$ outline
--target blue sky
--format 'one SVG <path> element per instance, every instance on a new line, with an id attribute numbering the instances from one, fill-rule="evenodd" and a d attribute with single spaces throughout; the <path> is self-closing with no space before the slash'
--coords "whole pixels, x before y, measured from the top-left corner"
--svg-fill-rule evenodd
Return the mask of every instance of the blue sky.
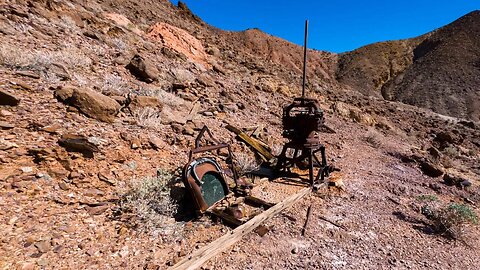
<path id="1" fill-rule="evenodd" d="M 351 50 L 374 42 L 414 37 L 425 33 L 447 24 L 472 11 L 480 9 L 480 0 L 417 0 L 379 1 L 367 0 L 363 1 L 343 0 L 334 1 L 282 0 L 259 0 L 255 1 L 247 0 L 184 0 L 188 7 L 197 15 L 209 24 L 221 29 L 239 31 L 251 28 L 258 28 L 265 32 L 285 39 L 298 44 L 303 44 L 303 31 L 305 18 L 309 20 L 309 48 L 334 52 L 342 52 Z M 177 0 L 170 0 L 176 5 Z"/>

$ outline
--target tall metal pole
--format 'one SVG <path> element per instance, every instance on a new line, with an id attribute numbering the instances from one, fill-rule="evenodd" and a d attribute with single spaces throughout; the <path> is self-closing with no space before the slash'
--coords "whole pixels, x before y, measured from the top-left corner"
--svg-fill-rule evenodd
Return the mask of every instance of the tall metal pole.
<path id="1" fill-rule="evenodd" d="M 305 22 L 305 26 L 304 45 L 304 51 L 303 68 L 303 72 L 302 91 L 302 98 L 305 98 L 305 93 L 306 75 L 307 57 L 307 50 L 308 32 L 308 20 L 306 20 Z"/>

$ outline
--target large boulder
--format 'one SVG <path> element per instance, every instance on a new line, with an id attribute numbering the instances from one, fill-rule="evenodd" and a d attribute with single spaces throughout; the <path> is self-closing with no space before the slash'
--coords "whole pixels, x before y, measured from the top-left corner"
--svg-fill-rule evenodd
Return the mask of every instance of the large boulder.
<path id="1" fill-rule="evenodd" d="M 158 80 L 159 74 L 158 75 L 158 70 L 152 62 L 148 60 L 137 54 L 132 58 L 130 62 L 126 67 L 136 78 L 142 81 L 149 83 Z"/>
<path id="2" fill-rule="evenodd" d="M 67 103 L 67 100 L 71 98 L 75 90 L 75 88 L 69 87 L 59 87 L 59 88 L 55 90 L 54 94 L 55 98 L 60 101 L 66 103 Z"/>
<path id="3" fill-rule="evenodd" d="M 0 105 L 16 106 L 19 104 L 20 100 L 20 99 L 13 95 L 5 91 L 0 90 Z"/>
<path id="4" fill-rule="evenodd" d="M 64 147 L 67 151 L 72 152 L 77 152 L 82 153 L 85 157 L 92 158 L 93 158 L 95 152 L 99 152 L 100 151 L 98 147 L 94 144 L 90 142 L 87 138 L 81 135 L 71 134 L 64 134 L 59 140 L 58 142 L 60 146 Z"/>
<path id="5" fill-rule="evenodd" d="M 444 173 L 441 167 L 431 162 L 425 160 L 420 163 L 420 167 L 423 173 L 428 176 L 436 178 L 434 177 L 437 177 L 442 176 Z"/>
<path id="6" fill-rule="evenodd" d="M 76 107 L 80 111 L 86 115 L 92 118 L 97 119 L 101 121 L 108 122 L 113 122 L 116 115 L 120 109 L 120 104 L 113 99 L 98 92 L 88 89 L 59 88 L 55 93 L 55 96 L 61 101 L 71 106 Z"/>
<path id="7" fill-rule="evenodd" d="M 202 65 L 206 68 L 210 70 L 211 66 L 209 58 L 201 41 L 193 36 L 185 30 L 171 25 L 163 22 L 159 22 L 151 26 L 147 31 L 147 37 L 162 44 L 166 47 L 171 49 L 186 57 L 186 58 L 191 61 Z"/>
<path id="8" fill-rule="evenodd" d="M 157 97 L 147 96 L 136 96 L 131 99 L 131 100 L 128 106 L 131 110 L 135 110 L 141 108 L 150 107 L 160 111 L 163 109 L 163 104 Z"/>

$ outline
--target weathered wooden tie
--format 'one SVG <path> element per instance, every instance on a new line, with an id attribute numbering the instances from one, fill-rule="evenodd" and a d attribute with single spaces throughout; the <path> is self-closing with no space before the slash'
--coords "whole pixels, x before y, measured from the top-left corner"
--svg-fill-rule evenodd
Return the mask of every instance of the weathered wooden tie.
<path id="1" fill-rule="evenodd" d="M 257 227 L 267 220 L 289 207 L 311 192 L 312 188 L 305 188 L 297 193 L 276 204 L 264 212 L 256 216 L 249 221 L 233 230 L 229 233 L 221 237 L 200 249 L 187 256 L 171 268 L 173 270 L 196 269 L 202 266 L 206 262 L 218 254 L 226 250 L 235 243 L 240 240 L 245 235 L 253 231 Z"/>

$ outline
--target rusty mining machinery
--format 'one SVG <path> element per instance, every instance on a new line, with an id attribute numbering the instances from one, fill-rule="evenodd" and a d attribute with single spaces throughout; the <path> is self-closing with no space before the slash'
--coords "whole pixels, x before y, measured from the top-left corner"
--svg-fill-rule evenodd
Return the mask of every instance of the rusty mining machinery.
<path id="1" fill-rule="evenodd" d="M 268 166 L 268 175 L 270 179 L 276 178 L 285 173 L 290 173 L 295 166 L 303 170 L 308 168 L 309 174 L 309 186 L 275 204 L 253 197 L 249 191 L 251 188 L 239 179 L 233 161 L 233 154 L 229 144 L 217 142 L 206 125 L 200 132 L 195 141 L 195 147 L 191 149 L 188 161 L 183 170 L 183 182 L 194 200 L 194 204 L 198 215 L 207 214 L 214 216 L 237 228 L 206 246 L 187 256 L 175 265 L 173 269 L 188 269 L 198 267 L 207 260 L 230 246 L 248 233 L 254 230 L 260 235 L 267 233 L 269 228 L 260 225 L 311 192 L 312 189 L 317 190 L 334 169 L 332 165 L 328 165 L 324 146 L 318 133 L 324 130 L 324 114 L 317 99 L 305 97 L 308 29 L 308 19 L 305 23 L 305 31 L 302 88 L 302 96 L 294 99 L 292 103 L 283 108 L 282 122 L 283 128 L 282 136 L 287 140 L 279 156 L 273 156 L 267 144 L 249 136 L 240 129 L 227 124 L 227 129 L 237 134 L 237 138 L 247 144 Z M 215 158 L 221 156 L 220 150 L 228 150 L 223 168 L 221 163 Z M 231 191 L 225 177 L 230 169 L 234 183 Z M 302 231 L 304 235 L 311 211 L 311 205 L 307 210 L 307 216 Z M 316 154 L 321 154 L 319 159 Z"/>
<path id="2" fill-rule="evenodd" d="M 268 173 L 269 178 L 282 176 L 290 173 L 293 167 L 309 171 L 309 184 L 315 190 L 334 169 L 332 165 L 328 165 L 324 146 L 318 133 L 324 130 L 324 114 L 317 99 L 305 97 L 306 79 L 307 49 L 308 31 L 308 21 L 305 21 L 305 30 L 302 89 L 302 96 L 294 99 L 292 103 L 283 108 L 282 122 L 283 126 L 282 136 L 288 140 L 284 145 L 282 151 L 279 156 L 273 156 L 266 144 L 247 135 L 241 130 L 228 124 L 227 129 L 237 134 L 237 138 L 249 145 L 254 152 L 263 159 L 273 174 Z M 240 213 L 241 206 L 231 205 L 225 209 L 218 204 L 233 193 L 237 197 L 242 197 L 245 203 L 255 207 L 260 207 L 266 210 L 274 205 L 257 198 L 250 196 L 248 190 L 251 188 L 240 180 L 233 165 L 233 154 L 229 143 L 221 143 L 214 138 L 208 127 L 204 126 L 195 140 L 195 147 L 191 149 L 188 161 L 184 167 L 182 178 L 185 186 L 194 200 L 194 205 L 199 215 L 209 213 L 219 217 L 231 224 L 238 225 L 243 223 L 252 218 L 255 214 L 247 217 Z M 233 190 L 230 190 L 226 175 L 227 170 L 231 172 L 234 183 Z M 222 149 L 227 151 L 223 167 L 218 158 Z M 320 154 L 320 158 L 316 155 Z"/>
<path id="3" fill-rule="evenodd" d="M 324 116 L 319 103 L 316 99 L 305 97 L 307 62 L 308 21 L 306 19 L 305 26 L 303 64 L 302 89 L 302 96 L 294 99 L 292 103 L 283 108 L 282 122 L 283 128 L 282 136 L 289 140 L 284 145 L 281 153 L 277 158 L 277 162 L 274 170 L 280 173 L 290 171 L 290 168 L 296 166 L 303 169 L 308 165 L 309 175 L 309 182 L 315 189 L 333 170 L 333 166 L 328 166 L 326 156 L 325 147 L 321 142 L 320 137 L 316 132 L 320 132 L 324 124 Z M 320 159 L 316 156 L 320 152 Z M 315 174 L 315 168 L 319 169 Z"/>

